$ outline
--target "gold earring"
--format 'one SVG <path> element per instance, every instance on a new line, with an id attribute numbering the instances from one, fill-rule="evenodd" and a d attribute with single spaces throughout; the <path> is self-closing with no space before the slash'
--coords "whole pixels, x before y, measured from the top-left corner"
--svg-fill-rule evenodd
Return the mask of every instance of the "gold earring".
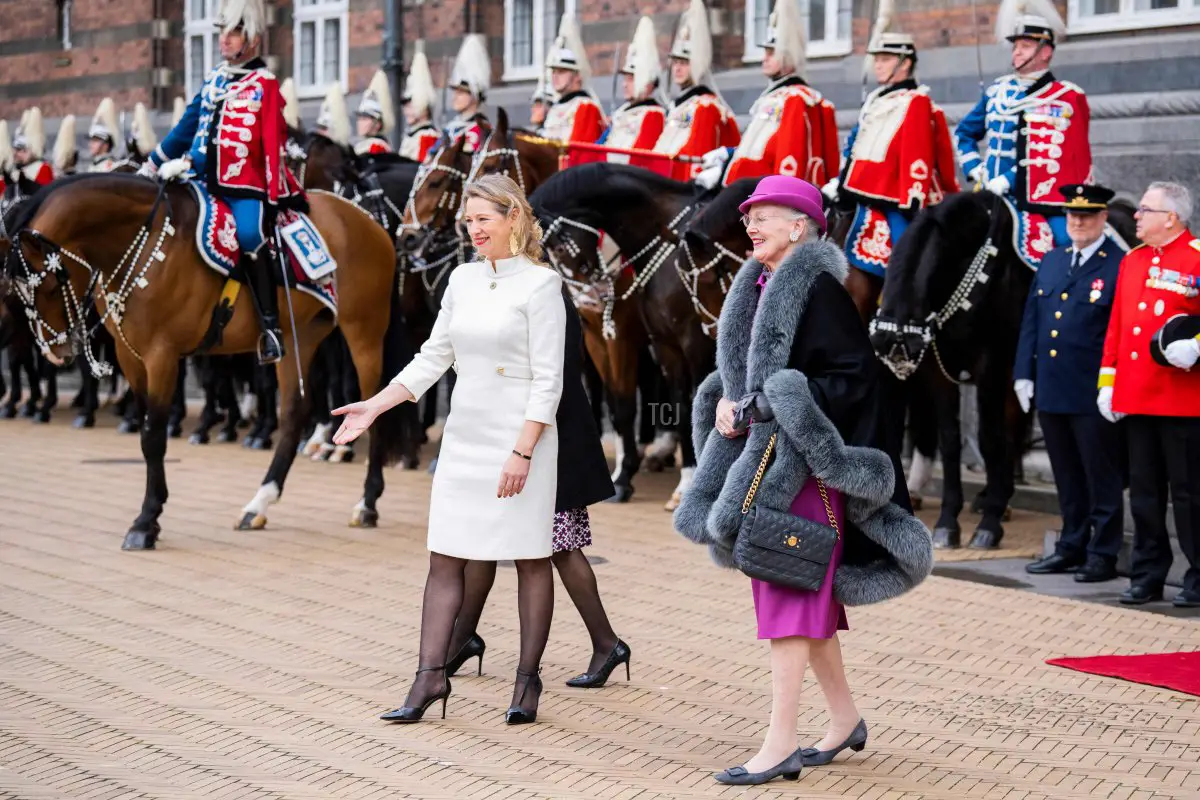
<path id="1" fill-rule="evenodd" d="M 509 242 L 511 255 L 516 256 L 520 251 L 520 247 L 521 239 L 515 227 L 510 233 Z"/>

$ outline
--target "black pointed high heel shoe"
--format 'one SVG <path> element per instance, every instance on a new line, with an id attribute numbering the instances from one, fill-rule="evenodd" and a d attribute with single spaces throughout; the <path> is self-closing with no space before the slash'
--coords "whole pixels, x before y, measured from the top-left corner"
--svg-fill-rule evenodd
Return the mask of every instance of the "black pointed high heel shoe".
<path id="1" fill-rule="evenodd" d="M 416 670 L 418 676 L 425 672 L 442 671 L 445 683 L 445 687 L 442 691 L 428 697 L 420 707 L 406 706 L 381 714 L 379 718 L 386 721 L 406 724 L 419 722 L 429 707 L 439 700 L 442 700 L 442 720 L 446 715 L 446 702 L 451 693 L 451 686 L 449 678 L 445 676 L 445 666 L 439 666 Z"/>
<path id="2" fill-rule="evenodd" d="M 830 750 L 821 751 L 814 748 L 805 748 L 799 752 L 802 758 L 803 766 L 809 767 L 826 765 L 832 762 L 835 756 L 842 751 L 847 749 L 860 753 L 865 747 L 868 736 L 867 726 L 861 718 L 856 727 L 842 744 Z"/>
<path id="3" fill-rule="evenodd" d="M 473 633 L 463 645 L 455 656 L 446 662 L 446 673 L 448 677 L 454 676 L 467 660 L 478 656 L 477 676 L 482 674 L 482 659 L 486 650 L 486 644 L 478 634 Z"/>
<path id="4" fill-rule="evenodd" d="M 601 667 L 594 672 L 586 672 L 566 681 L 566 685 L 573 688 L 599 688 L 604 686 L 614 670 L 623 663 L 626 667 L 627 681 L 630 681 L 630 668 L 631 650 L 628 645 L 618 638 L 617 642 Z"/>
<path id="5" fill-rule="evenodd" d="M 513 725 L 534 723 L 537 717 L 537 709 L 536 705 L 531 711 L 521 707 L 527 692 L 532 688 L 537 692 L 539 702 L 543 686 L 539 673 L 540 668 L 534 672 L 526 672 L 519 669 L 515 672 L 519 678 L 524 678 L 524 683 L 517 704 L 509 708 L 505 717 L 506 724 Z"/>

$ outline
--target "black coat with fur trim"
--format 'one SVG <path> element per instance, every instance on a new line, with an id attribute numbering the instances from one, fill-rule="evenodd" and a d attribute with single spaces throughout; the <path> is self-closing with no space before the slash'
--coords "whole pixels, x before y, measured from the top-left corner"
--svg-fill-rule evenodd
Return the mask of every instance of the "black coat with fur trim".
<path id="1" fill-rule="evenodd" d="M 692 484 L 675 513 L 675 528 L 694 542 L 708 544 L 717 564 L 733 567 L 732 551 L 742 519 L 741 505 L 774 426 L 755 424 L 747 435 L 727 440 L 714 429 L 716 403 L 722 396 L 734 400 L 755 391 L 765 393 L 778 423 L 777 449 L 754 502 L 784 512 L 812 473 L 846 496 L 843 559 L 834 579 L 837 599 L 850 606 L 888 600 L 916 586 L 932 568 L 932 549 L 928 529 L 912 515 L 897 452 L 890 452 L 879 365 L 852 301 L 841 284 L 848 270 L 842 251 L 830 243 L 819 241 L 796 246 L 759 294 L 756 283 L 763 266 L 751 258 L 739 271 L 721 314 L 718 341 L 718 369 L 701 384 L 693 406 L 693 435 L 698 461 Z"/>

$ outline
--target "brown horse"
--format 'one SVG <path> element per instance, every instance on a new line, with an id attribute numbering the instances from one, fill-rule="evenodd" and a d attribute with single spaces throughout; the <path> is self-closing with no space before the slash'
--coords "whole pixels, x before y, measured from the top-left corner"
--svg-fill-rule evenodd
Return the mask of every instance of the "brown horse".
<path id="1" fill-rule="evenodd" d="M 168 495 L 165 471 L 166 421 L 181 357 L 200 349 L 217 307 L 234 286 L 203 264 L 193 244 L 199 209 L 187 188 L 126 175 L 83 175 L 65 179 L 35 195 L 17 216 L 10 241 L 0 243 L 8 276 L 33 316 L 34 330 L 43 351 L 60 362 L 81 350 L 93 362 L 82 310 L 91 296 L 104 323 L 116 341 L 118 359 L 134 391 L 145 398 L 147 414 L 140 438 L 148 478 L 142 509 L 124 539 L 123 550 L 153 549 L 160 533 L 159 519 Z M 408 359 L 400 333 L 394 252 L 390 238 L 367 214 L 334 194 L 310 192 L 311 216 L 338 264 L 339 324 L 350 347 L 364 397 L 377 389 L 382 376 L 393 374 Z M 293 351 L 277 365 L 284 403 L 282 436 L 266 478 L 236 526 L 242 530 L 265 527 L 268 505 L 278 500 L 295 454 L 308 402 L 300 387 L 319 343 L 334 329 L 335 321 L 320 302 L 295 290 L 280 301 L 283 329 L 298 332 Z M 393 419 L 374 431 L 364 495 L 354 510 L 351 525 L 374 525 L 379 517 L 374 504 L 383 490 L 382 468 L 398 439 Z M 219 342 L 208 351 L 217 354 L 254 352 L 259 327 L 249 298 L 234 299 L 232 316 Z"/>

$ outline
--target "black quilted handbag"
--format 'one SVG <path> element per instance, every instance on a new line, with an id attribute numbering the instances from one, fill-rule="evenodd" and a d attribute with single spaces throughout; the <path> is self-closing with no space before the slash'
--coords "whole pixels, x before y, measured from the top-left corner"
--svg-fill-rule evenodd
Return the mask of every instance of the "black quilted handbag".
<path id="1" fill-rule="evenodd" d="M 828 525 L 752 504 L 776 443 L 777 433 L 772 433 L 756 473 L 742 505 L 743 516 L 733 554 L 735 564 L 744 574 L 759 580 L 796 589 L 817 591 L 823 584 L 835 546 L 840 536 L 840 530 L 828 497 L 827 488 L 821 479 L 816 479 L 829 521 Z"/>

